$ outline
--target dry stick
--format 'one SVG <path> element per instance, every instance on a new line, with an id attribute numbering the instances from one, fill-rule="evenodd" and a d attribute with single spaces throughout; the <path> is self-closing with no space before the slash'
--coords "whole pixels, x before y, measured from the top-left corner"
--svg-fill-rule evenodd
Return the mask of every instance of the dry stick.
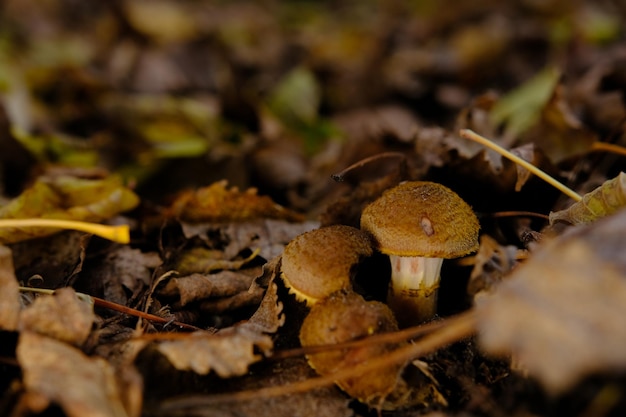
<path id="1" fill-rule="evenodd" d="M 220 403 L 245 401 L 262 398 L 264 399 L 300 393 L 331 385 L 338 381 L 357 377 L 367 372 L 371 372 L 390 365 L 408 361 L 424 355 L 449 344 L 459 341 L 472 335 L 475 331 L 476 319 L 473 310 L 444 320 L 445 325 L 420 340 L 394 351 L 387 355 L 369 360 L 365 363 L 361 363 L 351 368 L 346 368 L 331 374 L 285 385 L 275 386 L 252 390 L 248 390 L 230 393 L 202 396 L 183 397 L 164 401 L 161 405 L 160 410 L 165 411 L 170 411 L 209 406 Z"/>
<path id="2" fill-rule="evenodd" d="M 109 301 L 83 293 L 77 292 L 76 295 L 81 299 L 92 303 L 93 305 L 105 308 L 129 315 L 146 319 L 147 320 L 164 324 L 171 324 L 185 329 L 194 331 L 201 330 L 200 328 L 184 323 L 168 319 L 134 309 Z M 19 287 L 20 291 L 50 295 L 54 294 L 55 290 L 41 288 Z"/>
<path id="3" fill-rule="evenodd" d="M 389 344 L 401 342 L 412 339 L 445 326 L 447 321 L 441 320 L 392 332 L 375 334 L 361 339 L 332 344 L 318 345 L 282 350 L 273 353 L 268 359 L 271 360 L 276 360 L 328 351 L 356 348 L 376 344 Z"/>
<path id="4" fill-rule="evenodd" d="M 130 240 L 129 225 L 118 225 L 114 226 L 78 221 L 58 219 L 36 218 L 30 219 L 0 219 L 0 228 L 20 228 L 35 227 L 52 228 L 69 229 L 87 232 L 119 243 L 127 244 Z"/>
<path id="5" fill-rule="evenodd" d="M 626 148 L 621 146 L 604 142 L 594 142 L 591 147 L 591 151 L 603 151 L 612 153 L 624 156 L 626 156 Z"/>
<path id="6" fill-rule="evenodd" d="M 494 218 L 509 217 L 536 217 L 544 219 L 549 221 L 549 216 L 541 213 L 532 212 L 528 211 L 502 211 L 498 212 L 490 213 L 483 215 Z"/>
<path id="7" fill-rule="evenodd" d="M 187 330 L 196 331 L 202 330 L 204 329 L 185 323 L 165 318 L 159 316 L 144 312 L 109 301 L 97 297 L 89 296 L 94 300 L 94 304 L 97 306 L 110 309 L 116 311 L 129 315 L 145 319 L 153 322 L 157 322 L 163 324 L 170 324 Z"/>
<path id="8" fill-rule="evenodd" d="M 471 140 L 489 148 L 497 152 L 501 155 L 532 172 L 534 174 L 559 190 L 577 202 L 582 200 L 582 196 L 556 180 L 548 174 L 521 158 L 520 158 L 486 138 L 468 129 L 464 129 L 459 132 L 461 137 Z"/>
<path id="9" fill-rule="evenodd" d="M 384 159 L 391 159 L 395 158 L 406 163 L 406 155 L 400 152 L 389 151 L 377 154 L 363 159 L 358 161 L 344 169 L 338 173 L 330 175 L 332 179 L 337 182 L 343 182 L 347 174 L 354 170 L 362 167 L 374 161 L 378 161 Z"/>

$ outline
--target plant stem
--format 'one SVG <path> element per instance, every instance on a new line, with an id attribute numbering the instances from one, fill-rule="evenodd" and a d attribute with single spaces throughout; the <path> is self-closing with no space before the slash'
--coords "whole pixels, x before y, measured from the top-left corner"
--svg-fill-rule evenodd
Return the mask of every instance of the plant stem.
<path id="1" fill-rule="evenodd" d="M 36 218 L 30 219 L 0 219 L 0 228 L 16 228 L 37 227 L 52 228 L 69 229 L 87 232 L 119 243 L 126 244 L 130 242 L 130 234 L 128 225 L 117 225 L 113 226 L 79 221 L 58 219 Z"/>
<path id="2" fill-rule="evenodd" d="M 203 330 L 195 326 L 147 313 L 106 300 L 86 294 L 78 292 L 76 292 L 76 296 L 81 300 L 99 307 L 105 308 L 135 317 L 142 318 L 146 320 L 163 324 L 171 324 L 187 330 L 194 331 Z M 19 291 L 26 292 L 37 293 L 49 295 L 53 295 L 56 290 L 41 288 L 19 287 Z"/>
<path id="3" fill-rule="evenodd" d="M 494 143 L 488 139 L 468 129 L 462 129 L 459 133 L 461 137 L 468 139 L 483 145 L 495 151 L 504 157 L 525 168 L 534 174 L 559 190 L 577 202 L 582 200 L 582 196 L 577 193 L 555 179 L 543 171 L 523 159 L 518 157 L 507 150 Z"/>

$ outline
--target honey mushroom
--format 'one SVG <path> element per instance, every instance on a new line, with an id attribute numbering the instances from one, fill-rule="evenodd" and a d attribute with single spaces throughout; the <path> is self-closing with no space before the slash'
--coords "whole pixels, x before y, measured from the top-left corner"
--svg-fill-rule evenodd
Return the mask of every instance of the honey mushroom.
<path id="1" fill-rule="evenodd" d="M 286 286 L 300 301 L 306 302 L 310 309 L 301 326 L 299 337 L 302 347 L 336 344 L 355 340 L 382 333 L 398 330 L 398 325 L 393 313 L 386 304 L 376 301 L 367 301 L 352 290 L 352 277 L 356 266 L 363 258 L 373 254 L 372 242 L 369 234 L 353 227 L 341 225 L 334 225 L 306 232 L 293 239 L 284 250 L 282 257 L 281 275 Z M 410 386 L 401 376 L 406 363 L 400 363 L 378 370 L 364 373 L 357 377 L 334 381 L 342 390 L 352 397 L 376 409 L 395 409 L 414 402 L 423 403 L 431 398 L 436 390 L 432 384 L 428 383 L 418 388 Z M 328 375 L 346 368 L 351 368 L 367 361 L 384 355 L 398 348 L 400 343 L 374 343 L 354 347 L 330 350 L 306 355 L 310 366 L 321 375 Z"/>
<path id="2" fill-rule="evenodd" d="M 449 188 L 437 183 L 422 181 L 411 181 L 402 183 L 387 191 L 379 198 L 365 208 L 361 216 L 361 229 L 373 235 L 376 248 L 382 253 L 389 256 L 392 270 L 387 302 L 394 312 L 401 327 L 406 327 L 418 324 L 430 319 L 436 314 L 437 296 L 443 259 L 457 258 L 478 250 L 479 221 L 468 204 Z"/>
<path id="3" fill-rule="evenodd" d="M 358 339 L 380 333 L 393 331 L 399 328 L 391 310 L 385 304 L 375 301 L 366 301 L 359 295 L 349 290 L 343 290 L 334 293 L 315 304 L 303 322 L 299 335 L 302 346 L 312 346 L 334 344 Z M 338 386 L 349 395 L 372 407 L 379 408 L 395 408 L 385 401 L 389 396 L 395 397 L 394 391 L 402 392 L 407 388 L 400 377 L 404 364 L 396 365 L 365 373 L 353 378 L 335 381 Z M 311 367 L 321 375 L 328 375 L 346 368 L 351 368 L 359 364 L 388 353 L 397 348 L 398 344 L 369 344 L 358 347 L 331 350 L 307 355 L 307 359 Z"/>
<path id="4" fill-rule="evenodd" d="M 355 269 L 361 259 L 372 255 L 373 251 L 371 239 L 369 235 L 360 230 L 353 227 L 342 225 L 333 225 L 303 233 L 290 241 L 283 252 L 281 264 L 282 278 L 290 292 L 294 294 L 299 301 L 304 301 L 309 307 L 337 291 L 352 289 L 352 280 Z"/>

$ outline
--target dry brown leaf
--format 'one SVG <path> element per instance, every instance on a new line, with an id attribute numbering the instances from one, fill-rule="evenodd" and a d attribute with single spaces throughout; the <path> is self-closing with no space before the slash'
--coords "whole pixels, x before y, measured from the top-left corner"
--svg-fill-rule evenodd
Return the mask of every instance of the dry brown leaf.
<path id="1" fill-rule="evenodd" d="M 263 298 L 265 290 L 260 288 L 253 288 L 238 293 L 231 296 L 205 300 L 201 302 L 199 307 L 202 313 L 215 315 L 244 308 L 258 306 Z"/>
<path id="2" fill-rule="evenodd" d="M 266 350 L 272 347 L 272 340 L 269 336 L 247 331 L 242 328 L 242 330 L 234 330 L 226 334 L 216 334 L 208 332 L 196 332 L 183 339 L 159 343 L 158 350 L 165 355 L 174 367 L 180 370 L 190 370 L 203 376 L 213 370 L 222 378 L 242 375 L 246 373 L 249 365 L 257 361 L 261 358 L 255 351 L 256 347 Z"/>
<path id="3" fill-rule="evenodd" d="M 103 299 L 123 305 L 127 305 L 129 298 L 134 298 L 150 285 L 152 274 L 152 270 L 161 264 L 161 260 L 157 252 L 143 252 L 125 245 L 112 245 L 104 256 L 96 262 L 88 259 L 79 275 L 80 290 L 93 295 L 102 294 Z"/>
<path id="4" fill-rule="evenodd" d="M 269 219 L 260 219 L 241 223 L 216 224 L 212 223 L 182 223 L 183 231 L 187 238 L 198 236 L 203 239 L 209 241 L 209 237 L 218 234 L 225 245 L 223 258 L 232 259 L 244 249 L 260 250 L 259 255 L 268 261 L 281 254 L 286 244 L 296 236 L 309 230 L 319 227 L 319 222 L 307 221 L 299 223 L 294 223 L 283 220 Z M 218 244 L 222 242 L 209 242 L 213 244 Z"/>
<path id="5" fill-rule="evenodd" d="M 254 253 L 246 258 L 240 259 L 227 258 L 222 251 L 197 246 L 188 250 L 184 250 L 177 255 L 174 267 L 181 275 L 202 274 L 207 274 L 214 271 L 223 270 L 238 270 L 242 268 L 256 257 L 257 253 Z"/>
<path id="6" fill-rule="evenodd" d="M 473 99 L 471 104 L 460 112 L 456 119 L 453 132 L 457 132 L 462 129 L 469 129 L 481 132 L 491 138 L 499 137 L 495 134 L 496 129 L 489 115 L 498 97 L 491 91 Z M 471 159 L 484 152 L 483 159 L 491 171 L 497 173 L 502 170 L 502 157 L 493 151 L 485 151 L 485 148 L 476 143 L 464 139 L 455 133 L 444 136 L 443 141 L 450 150 L 454 150 L 461 156 L 466 159 Z"/>
<path id="7" fill-rule="evenodd" d="M 549 158 L 553 162 L 557 163 L 572 156 L 582 154 L 588 151 L 597 139 L 596 134 L 587 128 L 577 117 L 570 108 L 566 100 L 563 86 L 557 85 L 554 90 L 551 97 L 542 110 L 539 122 L 528 131 L 524 136 L 537 145 Z"/>
<path id="8" fill-rule="evenodd" d="M 232 296 L 249 289 L 254 277 L 247 274 L 226 270 L 211 274 L 194 274 L 169 280 L 165 286 L 159 291 L 159 295 L 169 297 L 178 296 L 180 300 L 180 305 L 183 306 L 191 302 L 210 298 L 227 297 Z"/>
<path id="9" fill-rule="evenodd" d="M 33 402 L 33 406 L 40 410 L 42 401 L 58 404 L 68 417 L 134 417 L 139 415 L 137 404 L 141 402 L 141 385 L 139 377 L 125 379 L 131 384 L 121 387 L 117 381 L 114 369 L 102 358 L 89 358 L 76 348 L 48 337 L 25 331 L 20 334 L 17 350 L 17 358 L 22 368 L 24 385 L 29 400 Z M 136 404 L 129 410 L 125 409 L 125 404 Z"/>
<path id="10" fill-rule="evenodd" d="M 21 306 L 20 301 L 19 286 L 14 272 L 12 254 L 9 248 L 0 245 L 0 288 L 2 289 L 0 292 L 0 329 L 5 330 L 12 331 L 16 329 L 18 325 Z"/>
<path id="11" fill-rule="evenodd" d="M 235 187 L 227 188 L 227 181 L 223 180 L 206 187 L 194 191 L 190 191 L 180 194 L 168 211 L 171 216 L 187 222 L 237 222 L 262 218 L 281 219 L 295 222 L 304 220 L 303 216 L 277 204 L 268 197 L 258 195 L 256 189 L 252 188 L 242 192 Z"/>
<path id="12" fill-rule="evenodd" d="M 41 280 L 37 287 L 56 289 L 61 287 L 72 286 L 73 281 L 81 269 L 86 253 L 86 249 L 91 239 L 91 235 L 77 231 L 67 230 L 53 235 L 11 244 L 16 275 L 19 281 L 31 286 L 30 279 L 34 276 Z M 37 256 L 33 257 L 34 252 Z"/>
<path id="13" fill-rule="evenodd" d="M 157 348 L 178 370 L 191 370 L 199 374 L 206 374 L 213 370 L 222 378 L 244 375 L 247 371 L 249 366 L 263 357 L 256 352 L 260 351 L 267 356 L 273 347 L 273 341 L 269 334 L 275 333 L 284 322 L 284 318 L 282 314 L 282 303 L 278 302 L 277 287 L 270 279 L 268 289 L 259 308 L 248 321 L 222 330 L 217 333 L 199 332 L 194 333 L 185 338 L 160 343 Z M 275 276 L 276 260 L 267 267 L 270 275 Z"/>
<path id="14" fill-rule="evenodd" d="M 622 210 L 611 217 L 588 226 L 575 229 L 547 244 L 517 270 L 491 294 L 476 299 L 479 322 L 480 341 L 485 350 L 495 354 L 510 353 L 525 366 L 530 374 L 538 378 L 549 392 L 558 393 L 571 387 L 585 376 L 595 372 L 609 372 L 626 369 L 626 328 L 623 324 L 623 318 L 626 314 L 626 260 L 623 256 L 625 249 L 626 211 Z"/>
<path id="15" fill-rule="evenodd" d="M 618 176 L 605 182 L 600 186 L 583 196 L 582 200 L 575 203 L 566 209 L 555 212 L 551 212 L 549 218 L 551 224 L 557 221 L 564 221 L 576 225 L 589 223 L 611 214 L 625 207 L 626 205 L 626 174 L 622 171 Z"/>
<path id="16" fill-rule="evenodd" d="M 41 295 L 27 308 L 22 311 L 20 318 L 20 331 L 29 331 L 48 336 L 55 339 L 78 346 L 82 345 L 86 340 L 91 330 L 95 317 L 93 310 L 93 305 L 78 298 L 74 290 L 70 288 L 61 288 L 52 295 Z"/>
<path id="17" fill-rule="evenodd" d="M 535 146 L 531 143 L 514 148 L 510 150 L 511 153 L 536 166 L 539 165 L 535 151 Z M 519 192 L 531 176 L 531 172 L 527 169 L 523 167 L 516 163 L 517 178 L 515 186 L 515 191 Z"/>
<path id="18" fill-rule="evenodd" d="M 500 245 L 496 240 L 487 235 L 480 236 L 480 244 L 479 249 L 475 256 L 475 263 L 468 282 L 467 291 L 470 296 L 474 296 L 482 291 L 491 291 L 515 265 L 515 257 L 517 248 L 511 245 L 505 246 Z"/>
<path id="19" fill-rule="evenodd" d="M 283 313 L 283 305 L 278 296 L 276 284 L 273 281 L 278 273 L 279 258 L 275 258 L 267 263 L 263 268 L 263 274 L 257 278 L 249 290 L 254 292 L 255 288 L 266 287 L 267 289 L 260 306 L 248 321 L 240 326 L 245 326 L 255 331 L 270 334 L 276 333 L 280 327 L 284 324 L 285 320 Z M 263 285 L 265 280 L 267 280 L 267 284 Z"/>

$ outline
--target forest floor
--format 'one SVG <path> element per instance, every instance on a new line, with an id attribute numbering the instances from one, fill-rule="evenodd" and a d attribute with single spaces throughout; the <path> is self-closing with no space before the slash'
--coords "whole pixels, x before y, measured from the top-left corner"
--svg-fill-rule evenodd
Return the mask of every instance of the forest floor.
<path id="1" fill-rule="evenodd" d="M 0 6 L 0 410 L 1 416 L 153 416 L 398 417 L 421 416 L 621 416 L 626 415 L 626 203 L 626 5 L 619 0 L 583 1 L 274 1 L 111 0 L 105 2 L 6 0 Z M 443 262 L 435 316 L 398 327 L 391 315 L 369 321 L 370 307 L 385 310 L 393 266 L 376 237 L 359 232 L 363 209 L 405 180 L 444 184 L 471 207 L 481 228 L 472 252 Z M 303 276 L 345 256 L 360 258 L 349 270 L 349 284 L 340 291 L 302 303 L 286 274 L 282 255 L 288 244 L 305 233 L 338 225 L 349 226 L 353 236 L 367 235 L 367 244 L 357 250 L 338 238 L 327 238 L 307 252 L 312 264 L 299 267 Z M 346 301 L 338 302 L 324 327 L 341 344 L 308 343 L 299 331 L 314 310 L 354 294 L 367 308 L 353 312 Z M 550 175 L 570 189 L 564 192 L 492 150 L 468 139 L 475 131 Z M 407 204 L 405 212 L 419 219 L 426 235 L 457 234 L 473 215 L 432 224 L 421 205 Z M 35 218 L 60 219 L 106 224 L 105 231 L 15 226 L 3 220 Z M 325 355 L 340 361 L 329 370 L 310 365 Z M 431 213 L 452 213 L 445 204 Z M 403 215 L 386 212 L 385 221 Z M 123 238 L 105 235 L 115 229 Z"/>

